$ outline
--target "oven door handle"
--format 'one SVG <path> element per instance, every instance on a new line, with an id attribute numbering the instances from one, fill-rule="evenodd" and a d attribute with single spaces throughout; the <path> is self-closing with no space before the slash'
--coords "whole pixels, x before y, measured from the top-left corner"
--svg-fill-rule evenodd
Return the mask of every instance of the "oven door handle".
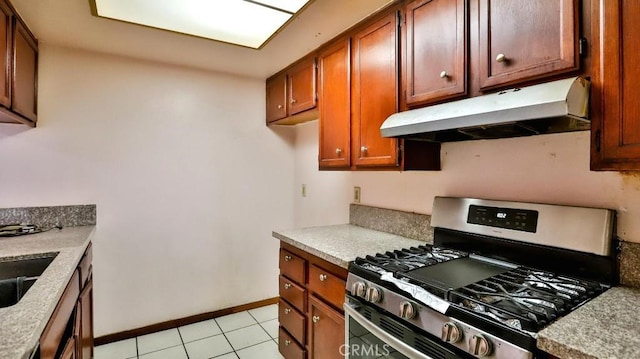
<path id="1" fill-rule="evenodd" d="M 434 359 L 413 348 L 407 344 L 393 336 L 369 321 L 352 307 L 349 303 L 345 302 L 343 307 L 346 314 L 357 322 L 365 329 L 386 343 L 392 346 L 397 351 L 411 359 Z M 348 338 L 348 332 L 347 334 L 347 340 Z"/>

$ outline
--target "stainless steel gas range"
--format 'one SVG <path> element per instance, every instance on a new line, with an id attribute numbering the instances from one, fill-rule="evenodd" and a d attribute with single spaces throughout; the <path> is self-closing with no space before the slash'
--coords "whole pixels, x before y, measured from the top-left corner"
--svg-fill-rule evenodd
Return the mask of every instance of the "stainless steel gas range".
<path id="1" fill-rule="evenodd" d="M 614 242 L 615 211 L 603 209 L 459 198 L 436 197 L 431 222 L 434 229 L 434 246 L 426 245 L 359 258 L 350 263 L 345 304 L 346 332 L 345 354 L 349 358 L 485 358 L 510 359 L 545 358 L 546 354 L 536 349 L 536 333 L 548 325 L 606 290 L 617 282 L 616 249 Z"/>

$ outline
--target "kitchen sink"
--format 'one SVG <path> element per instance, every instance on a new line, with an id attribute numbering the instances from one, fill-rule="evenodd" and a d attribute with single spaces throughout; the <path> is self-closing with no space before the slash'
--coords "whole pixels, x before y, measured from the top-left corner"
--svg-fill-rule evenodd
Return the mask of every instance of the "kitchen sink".
<path id="1" fill-rule="evenodd" d="M 33 285 L 44 271 L 54 259 L 57 254 L 53 254 L 35 258 L 0 262 L 0 308 L 11 306 L 17 304 L 20 300 Z"/>

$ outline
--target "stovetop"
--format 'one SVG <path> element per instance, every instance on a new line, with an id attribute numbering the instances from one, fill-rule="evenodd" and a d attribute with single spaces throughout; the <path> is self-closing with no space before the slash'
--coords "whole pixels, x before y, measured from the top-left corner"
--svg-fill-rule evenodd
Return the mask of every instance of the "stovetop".
<path id="1" fill-rule="evenodd" d="M 352 262 L 349 271 L 380 285 L 401 292 L 380 278 L 382 273 L 391 273 L 393 277 L 407 283 L 417 286 L 446 301 L 458 309 L 479 314 L 488 322 L 498 322 L 514 329 L 528 333 L 535 333 L 554 320 L 568 313 L 584 302 L 603 292 L 607 287 L 598 283 L 556 274 L 546 271 L 495 260 L 456 250 L 425 245 L 359 258 Z"/>

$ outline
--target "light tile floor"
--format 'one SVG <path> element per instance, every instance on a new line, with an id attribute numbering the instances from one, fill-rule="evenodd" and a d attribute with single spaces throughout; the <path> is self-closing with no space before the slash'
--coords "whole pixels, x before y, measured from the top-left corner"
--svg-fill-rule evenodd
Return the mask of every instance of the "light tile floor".
<path id="1" fill-rule="evenodd" d="M 95 359 L 223 359 L 282 359 L 277 347 L 278 327 L 278 306 L 274 304 L 205 321 L 100 346 L 95 348 Z"/>

